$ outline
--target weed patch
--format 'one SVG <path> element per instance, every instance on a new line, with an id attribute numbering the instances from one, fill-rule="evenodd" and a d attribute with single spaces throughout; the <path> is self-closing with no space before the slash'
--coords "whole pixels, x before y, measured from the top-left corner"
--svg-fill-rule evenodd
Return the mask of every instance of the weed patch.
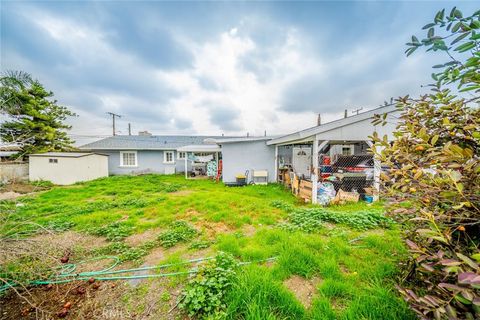
<path id="1" fill-rule="evenodd" d="M 127 237 L 133 232 L 133 228 L 132 227 L 121 222 L 115 222 L 113 223 L 93 230 L 91 234 L 99 236 L 104 236 L 110 241 L 118 241 L 122 240 Z"/>
<path id="2" fill-rule="evenodd" d="M 188 249 L 192 249 L 197 250 L 205 249 L 211 246 L 212 242 L 213 241 L 203 240 L 197 240 L 199 241 L 192 242 Z"/>
<path id="3" fill-rule="evenodd" d="M 169 230 L 162 233 L 159 237 L 160 242 L 163 247 L 168 248 L 172 247 L 180 242 L 185 242 L 190 240 L 198 233 L 194 228 L 184 221 L 176 221 L 172 223 L 171 222 Z"/>
<path id="4" fill-rule="evenodd" d="M 288 206 L 285 207 L 280 204 L 276 204 L 278 208 L 281 206 L 289 212 L 288 217 L 288 221 L 280 224 L 280 227 L 290 231 L 301 231 L 309 233 L 317 231 L 321 228 L 323 223 L 327 222 L 345 225 L 358 230 L 365 230 L 377 228 L 389 228 L 395 222 L 390 218 L 386 217 L 381 213 L 374 211 L 363 211 L 344 213 L 345 212 L 330 211 L 322 208 L 292 209 Z"/>
<path id="5" fill-rule="evenodd" d="M 189 316 L 195 316 L 201 319 L 223 318 L 225 313 L 226 306 L 225 301 L 225 295 L 232 285 L 236 276 L 236 271 L 238 264 L 234 258 L 228 254 L 220 252 L 215 258 L 199 268 L 198 272 L 195 277 L 191 280 L 182 293 L 180 307 L 187 312 Z"/>

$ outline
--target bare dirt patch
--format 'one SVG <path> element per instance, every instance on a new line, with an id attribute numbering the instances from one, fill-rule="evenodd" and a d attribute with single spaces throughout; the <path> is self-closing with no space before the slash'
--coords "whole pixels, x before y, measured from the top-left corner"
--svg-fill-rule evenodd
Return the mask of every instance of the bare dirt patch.
<path id="1" fill-rule="evenodd" d="M 160 228 L 156 228 L 152 229 L 149 229 L 144 232 L 143 233 L 130 235 L 129 237 L 125 238 L 125 241 L 128 245 L 133 246 L 137 246 L 149 241 L 155 240 L 160 234 L 163 230 Z"/>
<path id="2" fill-rule="evenodd" d="M 195 223 L 195 227 L 199 230 L 200 230 L 210 239 L 215 239 L 218 234 L 224 234 L 233 232 L 233 229 L 224 223 L 222 222 L 199 221 Z"/>
<path id="3" fill-rule="evenodd" d="M 152 279 L 143 284 L 144 288 L 133 288 L 123 281 L 108 282 L 104 281 L 97 281 L 93 283 L 83 282 L 75 282 L 59 285 L 54 285 L 49 289 L 45 286 L 30 288 L 30 293 L 21 292 L 27 300 L 18 296 L 15 292 L 11 291 L 0 300 L 1 319 L 9 320 L 24 319 L 56 319 L 60 318 L 73 319 L 116 319 L 120 320 L 129 319 L 179 319 L 179 310 L 174 308 L 181 289 L 180 287 L 169 288 L 166 279 Z"/>
<path id="4" fill-rule="evenodd" d="M 36 186 L 28 183 L 15 182 L 17 183 L 10 183 L 5 185 L 0 188 L 0 192 L 14 192 L 24 194 L 42 191 L 50 189 L 49 187 L 40 186 Z"/>
<path id="5" fill-rule="evenodd" d="M 15 199 L 24 195 L 24 194 L 19 193 L 11 191 L 6 192 L 0 193 L 0 200 L 10 200 Z"/>
<path id="6" fill-rule="evenodd" d="M 191 220 L 191 218 L 196 218 L 200 216 L 201 214 L 197 211 L 193 209 L 187 209 L 186 211 L 177 215 L 178 220 L 179 219 L 186 220 Z"/>
<path id="7" fill-rule="evenodd" d="M 196 259 L 211 257 L 213 256 L 213 249 L 209 248 L 207 248 L 205 249 L 199 250 L 187 253 L 188 254 L 183 255 L 183 258 L 187 260 L 191 260 Z"/>
<path id="8" fill-rule="evenodd" d="M 311 306 L 313 299 L 317 292 L 317 286 L 321 283 L 321 279 L 319 277 L 315 277 L 311 279 L 306 279 L 297 275 L 294 275 L 289 278 L 283 283 L 308 310 Z"/>
<path id="9" fill-rule="evenodd" d="M 245 236 L 249 237 L 253 236 L 256 232 L 256 227 L 252 225 L 246 225 L 242 227 L 241 231 Z"/>
<path id="10" fill-rule="evenodd" d="M 0 248 L 0 264 L 2 264 L 29 257 L 32 257 L 49 265 L 55 265 L 60 263 L 59 259 L 67 253 L 69 253 L 69 257 L 75 259 L 76 255 L 81 255 L 82 251 L 86 251 L 103 246 L 108 242 L 103 238 L 79 233 L 71 231 L 60 233 L 45 233 L 17 241 L 5 241 Z"/>
<path id="11" fill-rule="evenodd" d="M 176 196 L 184 196 L 192 194 L 194 192 L 191 190 L 181 190 L 177 191 L 168 193 L 169 195 Z"/>
<path id="12" fill-rule="evenodd" d="M 167 254 L 165 249 L 161 247 L 159 247 L 151 250 L 149 254 L 144 258 L 144 265 L 147 266 L 152 266 L 157 264 L 161 261 L 164 260 Z"/>

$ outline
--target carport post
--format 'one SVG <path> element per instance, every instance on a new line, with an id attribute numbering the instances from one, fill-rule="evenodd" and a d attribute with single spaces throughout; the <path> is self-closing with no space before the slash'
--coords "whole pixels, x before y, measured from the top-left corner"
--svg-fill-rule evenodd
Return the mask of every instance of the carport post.
<path id="1" fill-rule="evenodd" d="M 188 167 L 188 163 L 187 165 L 188 159 L 188 152 L 185 152 L 185 179 L 188 179 L 188 171 L 187 173 Z"/>
<path id="2" fill-rule="evenodd" d="M 374 171 L 373 173 L 374 183 L 373 185 L 376 192 L 374 195 L 374 201 L 379 201 L 380 185 L 381 164 L 381 160 L 374 153 Z M 379 153 L 383 150 L 383 146 L 376 146 L 370 141 L 365 141 L 368 145 L 374 152 Z"/>
<path id="3" fill-rule="evenodd" d="M 312 203 L 317 203 L 318 188 L 319 172 L 318 164 L 319 162 L 319 152 L 322 151 L 329 142 L 329 140 L 322 141 L 322 142 L 319 146 L 319 141 L 317 137 L 315 136 L 313 143 L 312 153 L 312 162 L 313 172 L 311 177 L 312 183 Z"/>
<path id="4" fill-rule="evenodd" d="M 317 203 L 317 197 L 318 189 L 317 191 L 318 175 L 318 142 L 319 142 L 316 136 L 315 136 L 313 140 L 312 157 L 312 172 L 311 176 L 312 184 L 312 203 L 315 204 Z"/>
<path id="5" fill-rule="evenodd" d="M 275 181 L 278 182 L 278 164 L 279 166 L 278 159 L 278 145 L 275 145 L 275 152 L 274 159 L 275 157 L 274 173 Z"/>

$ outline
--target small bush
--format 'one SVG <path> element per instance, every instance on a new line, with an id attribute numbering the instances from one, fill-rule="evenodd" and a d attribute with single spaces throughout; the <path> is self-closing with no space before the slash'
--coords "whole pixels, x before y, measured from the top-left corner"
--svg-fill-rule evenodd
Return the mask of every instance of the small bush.
<path id="1" fill-rule="evenodd" d="M 171 224 L 169 230 L 161 234 L 158 239 L 163 247 L 168 248 L 172 247 L 180 242 L 185 242 L 190 240 L 197 234 L 196 230 L 184 221 L 176 221 Z"/>
<path id="2" fill-rule="evenodd" d="M 124 224 L 120 222 L 115 222 L 113 223 L 96 229 L 92 231 L 92 234 L 100 236 L 104 236 L 110 241 L 117 241 L 122 240 L 127 237 L 132 233 L 133 229 L 132 227 Z"/>
<path id="3" fill-rule="evenodd" d="M 193 242 L 189 247 L 189 249 L 194 249 L 198 250 L 201 249 L 205 249 L 211 246 L 212 242 L 207 240 L 200 240 Z"/>
<path id="4" fill-rule="evenodd" d="M 143 246 L 137 247 L 131 247 L 123 242 L 119 241 L 117 242 L 113 242 L 105 247 L 99 248 L 93 251 L 93 255 L 110 255 L 114 254 L 117 255 L 121 262 L 130 261 L 134 261 L 148 254 L 148 248 Z"/>
<path id="5" fill-rule="evenodd" d="M 236 277 L 236 271 L 238 264 L 232 255 L 220 252 L 215 259 L 208 262 L 199 268 L 198 272 L 194 278 L 192 278 L 183 291 L 181 297 L 181 302 L 178 306 L 186 311 L 190 317 L 195 316 L 201 319 L 216 319 L 224 317 L 226 308 L 225 297 L 228 291 L 231 287 Z"/>
<path id="6" fill-rule="evenodd" d="M 290 231 L 314 232 L 321 228 L 323 222 L 328 222 L 347 225 L 348 226 L 360 230 L 364 230 L 382 227 L 390 227 L 394 222 L 391 218 L 385 217 L 382 213 L 368 211 L 360 212 L 339 212 L 329 211 L 322 208 L 310 208 L 308 209 L 297 209 L 290 212 L 288 218 L 288 222 L 280 225 L 283 228 Z"/>

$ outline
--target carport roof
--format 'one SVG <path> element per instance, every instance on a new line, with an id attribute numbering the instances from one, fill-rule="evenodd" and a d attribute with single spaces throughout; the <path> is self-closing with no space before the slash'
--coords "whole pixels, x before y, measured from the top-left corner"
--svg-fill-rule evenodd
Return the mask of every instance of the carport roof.
<path id="1" fill-rule="evenodd" d="M 395 105 L 391 104 L 391 105 L 384 106 L 377 108 L 352 116 L 345 118 L 340 119 L 317 126 L 295 132 L 291 134 L 283 136 L 267 141 L 267 145 L 275 145 L 287 143 L 297 142 L 303 142 L 312 141 L 314 136 L 321 133 L 336 129 L 337 128 L 344 127 L 367 119 L 372 118 L 377 114 L 391 113 L 397 110 Z"/>

